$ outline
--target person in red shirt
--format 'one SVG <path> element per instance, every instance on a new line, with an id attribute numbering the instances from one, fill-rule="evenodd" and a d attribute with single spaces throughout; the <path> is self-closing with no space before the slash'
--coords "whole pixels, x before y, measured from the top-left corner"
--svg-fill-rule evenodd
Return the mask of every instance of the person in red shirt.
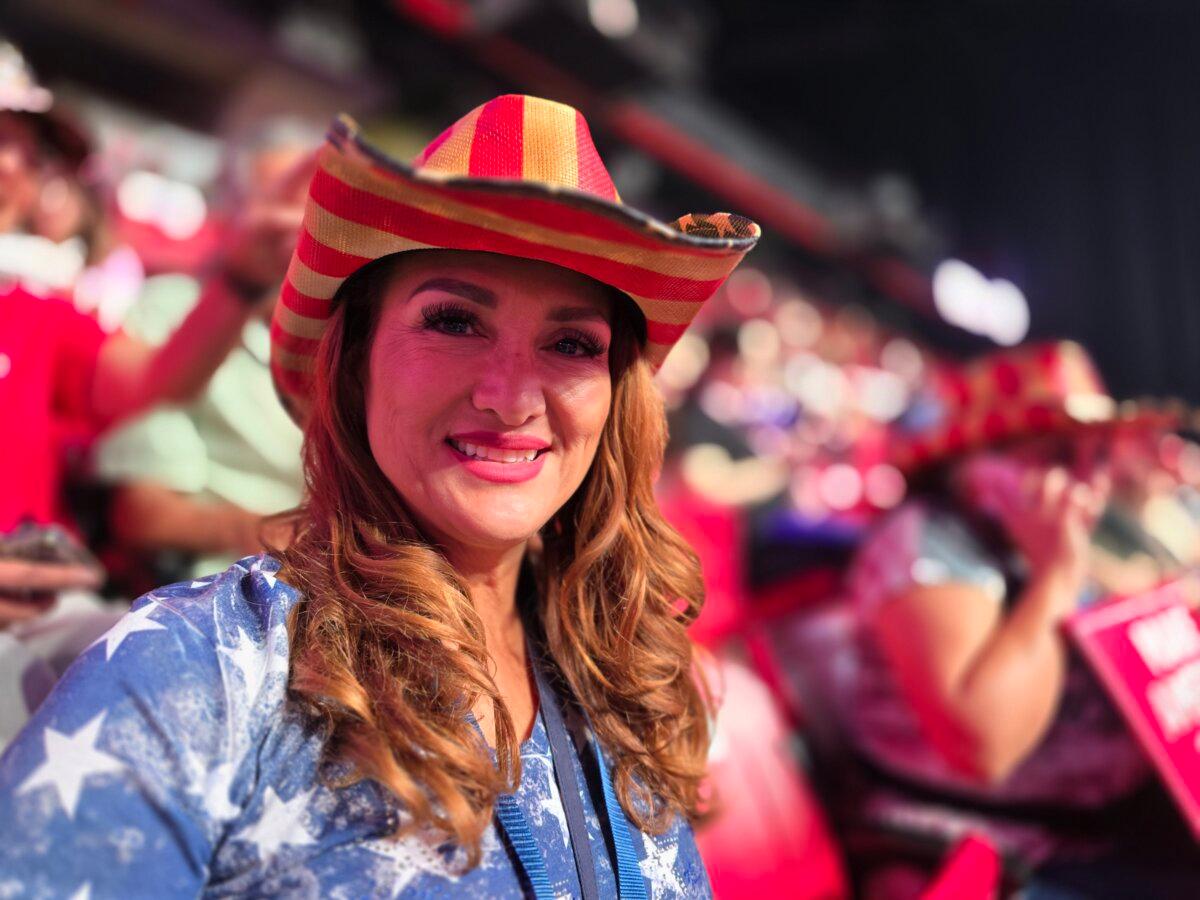
<path id="1" fill-rule="evenodd" d="M 301 219 L 303 192 L 312 171 L 308 161 L 270 185 L 257 185 L 212 258 L 200 303 L 163 347 L 153 348 L 121 332 L 106 335 L 95 321 L 61 298 L 39 296 L 14 283 L 0 284 L 0 536 L 25 522 L 47 524 L 63 520 L 59 502 L 62 463 L 54 439 L 54 424 L 64 420 L 84 422 L 98 430 L 158 403 L 183 401 L 197 394 L 234 344 L 244 324 L 269 287 L 281 278 Z M 38 195 L 39 180 L 47 159 L 61 162 L 75 152 L 59 121 L 50 117 L 50 93 L 38 85 L 13 45 L 0 43 L 0 53 L 10 64 L 0 66 L 0 135 L 0 233 L 23 230 Z M 31 590 L 49 595 L 61 585 L 58 573 L 39 575 L 36 567 L 0 557 L 0 628 L 43 611 L 46 605 L 12 598 Z"/>

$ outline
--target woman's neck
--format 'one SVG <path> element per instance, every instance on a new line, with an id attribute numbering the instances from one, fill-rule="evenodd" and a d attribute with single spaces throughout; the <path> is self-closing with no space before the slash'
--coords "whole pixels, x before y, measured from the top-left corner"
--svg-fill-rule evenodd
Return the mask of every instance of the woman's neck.
<path id="1" fill-rule="evenodd" d="M 526 648 L 524 627 L 517 601 L 517 587 L 526 545 L 522 545 L 497 553 L 485 553 L 446 548 L 446 557 L 465 584 L 483 627 L 494 682 L 512 722 L 518 741 L 525 741 L 531 733 L 536 714 L 536 693 L 533 685 Z M 490 702 L 481 698 L 472 709 L 487 742 L 492 746 L 496 745 L 494 711 Z"/>
<path id="2" fill-rule="evenodd" d="M 447 558 L 464 583 L 483 625 L 485 637 L 491 654 L 494 658 L 502 654 L 521 655 L 523 651 L 524 631 L 516 597 L 521 566 L 526 550 L 525 544 L 521 544 L 501 551 L 481 551 L 470 548 L 446 548 Z"/>

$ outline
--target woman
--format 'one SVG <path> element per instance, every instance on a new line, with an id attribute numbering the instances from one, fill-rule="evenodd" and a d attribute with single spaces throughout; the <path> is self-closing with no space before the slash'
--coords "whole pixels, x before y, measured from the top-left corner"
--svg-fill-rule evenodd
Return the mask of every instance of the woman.
<path id="1" fill-rule="evenodd" d="M 949 837 L 967 827 L 985 830 L 1012 858 L 1037 871 L 1033 885 L 1082 890 L 1077 896 L 1110 896 L 1095 889 L 1129 891 L 1131 883 L 1148 886 L 1141 895 L 1168 896 L 1181 885 L 1194 897 L 1198 871 L 1163 852 L 1182 831 L 1177 815 L 1164 804 L 1143 804 L 1138 791 L 1149 783 L 1150 767 L 1096 680 L 1068 647 L 1061 628 L 1064 618 L 1106 596 L 1093 565 L 1094 544 L 1118 548 L 1115 519 L 1105 511 L 1110 495 L 1109 450 L 1115 433 L 1162 428 L 1170 415 L 1143 407 L 1119 407 L 1108 397 L 1090 360 L 1078 345 L 1062 343 L 997 352 L 944 379 L 909 412 L 894 453 L 913 478 L 914 495 L 873 534 L 857 556 L 848 581 L 860 632 L 858 673 L 848 724 L 855 742 L 889 788 L 897 789 L 923 811 L 919 821 Z M 1140 869 L 1127 863 L 1140 855 L 1147 861 Z"/>
<path id="2" fill-rule="evenodd" d="M 499 97 L 443 132 L 410 168 L 388 161 L 340 120 L 321 153 L 302 234 L 273 324 L 273 369 L 282 398 L 306 425 L 307 500 L 291 521 L 292 541 L 276 555 L 245 559 L 221 575 L 156 591 L 82 658 L 0 763 L 0 869 L 27 893 L 362 896 L 697 896 L 709 890 L 687 821 L 696 814 L 708 735 L 706 698 L 694 681 L 686 627 L 699 610 L 700 584 L 693 555 L 657 513 L 651 485 L 664 448 L 663 414 L 649 375 L 697 310 L 756 241 L 757 226 L 732 216 L 687 217 L 673 229 L 621 206 L 578 112 L 535 97 Z"/>

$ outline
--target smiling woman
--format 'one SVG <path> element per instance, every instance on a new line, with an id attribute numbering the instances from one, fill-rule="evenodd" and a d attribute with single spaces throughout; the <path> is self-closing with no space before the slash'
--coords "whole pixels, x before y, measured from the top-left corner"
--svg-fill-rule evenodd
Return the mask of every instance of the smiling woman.
<path id="1" fill-rule="evenodd" d="M 122 895 L 134 890 L 313 896 L 708 896 L 708 881 L 689 826 L 699 809 L 711 711 L 686 632 L 704 599 L 696 557 L 658 510 L 652 490 L 667 440 L 663 407 L 651 374 L 687 324 L 756 240 L 757 226 L 727 214 L 685 217 L 673 227 L 622 207 L 576 111 L 536 98 L 504 97 L 475 110 L 433 142 L 411 169 L 382 158 L 343 122 L 335 126 L 312 184 L 306 222 L 273 327 L 273 369 L 278 389 L 305 428 L 306 500 L 288 519 L 290 541 L 271 556 L 245 559 L 221 576 L 159 590 L 138 604 L 135 624 L 84 657 L 0 764 L 0 867 L 32 887 Z M 141 865 L 93 849 L 116 827 L 136 836 Z"/>
<path id="2" fill-rule="evenodd" d="M 578 274 L 547 264 L 495 255 L 452 251 L 427 251 L 410 254 L 385 293 L 369 361 L 368 432 L 373 456 L 429 537 L 469 545 L 530 537 L 563 506 L 581 482 L 593 458 L 611 404 L 612 382 L 608 359 L 616 305 L 611 290 Z M 632 333 L 627 321 L 639 312 L 621 306 L 623 331 Z"/>
<path id="3" fill-rule="evenodd" d="M 618 718 L 627 741 L 631 716 L 662 732 L 660 752 L 686 775 L 670 788 L 679 807 L 693 807 L 707 739 L 701 696 L 687 674 L 690 649 L 683 629 L 699 609 L 697 601 L 679 618 L 669 600 L 702 596 L 693 556 L 657 512 L 651 483 L 666 440 L 660 400 L 638 355 L 641 314 L 629 300 L 573 272 L 539 262 L 461 251 L 422 251 L 381 260 L 345 283 L 318 364 L 307 465 L 317 484 L 296 540 L 281 554 L 284 577 L 312 598 L 359 590 L 362 603 L 379 602 L 357 624 L 375 636 L 394 613 L 393 595 L 412 597 L 406 612 L 419 614 L 423 630 L 409 652 L 388 657 L 396 682 L 425 682 L 433 670 L 450 697 L 476 696 L 474 716 L 503 761 L 534 726 L 535 703 L 516 584 L 523 562 L 543 603 L 556 603 L 549 620 L 576 646 L 563 646 L 563 674 L 576 673 L 582 685 L 596 681 L 591 669 L 602 666 L 610 685 L 598 699 L 592 725 Z M 371 659 L 329 659 L 328 650 L 362 643 L 361 637 L 331 643 L 321 604 L 310 602 L 297 610 L 294 680 L 311 677 L 313 705 L 346 704 L 346 688 L 381 671 Z M 471 725 L 452 707 L 418 713 L 454 732 L 469 755 Z M 474 842 L 488 816 L 438 823 Z M 415 746 L 403 777 L 415 790 L 427 758 Z M 643 634 L 623 633 L 615 613 L 623 595 L 631 598 L 627 615 Z M 606 573 L 568 565 L 577 555 L 592 556 L 612 569 Z M 388 736 L 386 750 L 394 755 L 397 743 L 417 744 L 410 728 Z M 346 570 L 319 550 L 339 541 Z M 448 563 L 454 574 L 431 591 L 427 585 Z M 372 559 L 368 584 L 350 568 Z M 341 721 L 346 732 L 360 731 L 358 716 Z M 393 634 L 380 645 L 390 653 L 404 634 Z M 390 551 L 386 566 L 375 550 L 383 540 Z M 346 628 L 342 602 L 328 607 Z M 333 532 L 355 510 L 350 530 Z M 497 773 L 485 765 L 483 791 Z M 370 447 L 356 471 L 355 450 Z M 594 532 L 608 547 L 587 547 Z M 653 544 L 659 551 L 654 559 L 638 550 Z M 657 769 L 642 776 L 649 785 L 659 779 Z M 519 760 L 512 771 L 498 774 L 519 780 Z"/>

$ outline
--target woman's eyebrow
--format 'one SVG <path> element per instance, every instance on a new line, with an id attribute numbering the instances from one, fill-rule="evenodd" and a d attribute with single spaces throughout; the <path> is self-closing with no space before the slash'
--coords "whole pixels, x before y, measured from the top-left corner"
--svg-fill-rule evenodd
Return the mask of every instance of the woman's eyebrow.
<path id="1" fill-rule="evenodd" d="M 423 282 L 410 294 L 410 298 L 420 293 L 431 290 L 438 290 L 458 295 L 474 303 L 490 308 L 495 308 L 498 303 L 495 293 L 480 285 L 458 279 L 446 277 L 434 277 Z"/>

